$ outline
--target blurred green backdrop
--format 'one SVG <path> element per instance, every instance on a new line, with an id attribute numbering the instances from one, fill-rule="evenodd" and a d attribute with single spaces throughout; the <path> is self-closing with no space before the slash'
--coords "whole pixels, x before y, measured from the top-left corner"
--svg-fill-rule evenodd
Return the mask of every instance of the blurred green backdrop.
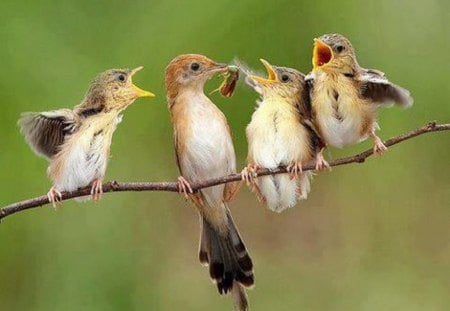
<path id="1" fill-rule="evenodd" d="M 46 177 L 46 161 L 33 155 L 15 125 L 22 111 L 40 111 L 73 106 L 81 100 L 89 82 L 98 73 L 108 68 L 146 66 L 136 77 L 137 84 L 158 94 L 154 100 L 139 100 L 128 109 L 114 137 L 107 179 L 126 181 L 174 181 L 177 175 L 171 138 L 172 132 L 165 101 L 163 75 L 166 64 L 176 55 L 189 52 L 202 53 L 222 63 L 239 57 L 255 68 L 263 69 L 258 59 L 264 57 L 274 64 L 289 66 L 308 72 L 311 67 L 312 39 L 324 33 L 339 32 L 349 36 L 357 50 L 360 65 L 384 70 L 391 80 L 411 90 L 415 99 L 414 108 L 404 111 L 394 108 L 380 112 L 381 137 L 387 138 L 422 125 L 429 120 L 449 121 L 450 1 L 269 1 L 107 1 L 22 1 L 2 0 L 0 4 L 1 120 L 0 125 L 1 205 L 46 193 L 51 184 Z M 383 158 L 372 158 L 363 165 L 348 165 L 316 176 L 309 200 L 278 216 L 261 207 L 247 189 L 243 189 L 231 207 L 255 263 L 257 286 L 249 293 L 253 310 L 450 310 L 450 144 L 448 132 L 420 137 L 391 148 Z M 0 310 L 231 310 L 231 301 L 219 296 L 197 259 L 198 219 L 191 206 L 173 193 L 108 193 L 99 204 L 66 202 L 62 209 L 43 208 L 27 211 L 8 218 L 0 225 Z M 225 100 L 216 94 L 211 96 L 228 117 L 234 136 L 239 167 L 244 167 L 246 153 L 245 126 L 249 121 L 257 95 L 241 83 L 234 97 Z M 329 159 L 351 154 L 372 145 L 367 142 L 344 150 L 330 149 Z M 221 82 L 216 79 L 207 86 L 211 90 Z"/>

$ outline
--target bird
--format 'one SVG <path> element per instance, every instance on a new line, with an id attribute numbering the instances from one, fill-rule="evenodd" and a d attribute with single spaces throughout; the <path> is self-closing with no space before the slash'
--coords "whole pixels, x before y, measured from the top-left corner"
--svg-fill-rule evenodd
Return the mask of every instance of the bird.
<path id="1" fill-rule="evenodd" d="M 153 93 L 143 90 L 132 83 L 132 78 L 135 73 L 141 70 L 143 66 L 132 69 L 110 69 L 99 74 L 91 83 L 82 101 L 72 109 L 65 108 L 51 111 L 23 113 L 18 122 L 21 132 L 33 151 L 38 155 L 47 159 L 50 163 L 47 172 L 53 183 L 47 195 L 49 202 L 55 206 L 62 201 L 62 191 L 73 191 L 91 184 L 91 196 L 94 201 L 98 201 L 103 193 L 102 186 L 102 180 L 105 174 L 110 151 L 112 136 L 118 124 L 122 119 L 122 112 L 139 97 L 154 97 Z"/>
<path id="2" fill-rule="evenodd" d="M 199 259 L 202 264 L 209 266 L 209 273 L 220 294 L 230 293 L 236 308 L 240 310 L 248 310 L 248 301 L 245 288 L 254 285 L 253 263 L 239 232 L 234 222 L 227 204 L 236 192 L 240 182 L 223 184 L 199 190 L 194 192 L 190 184 L 214 178 L 225 176 L 236 172 L 236 164 L 235 153 L 230 128 L 224 115 L 204 92 L 204 86 L 207 80 L 218 74 L 227 74 L 229 65 L 216 62 L 203 55 L 195 54 L 184 54 L 176 57 L 166 66 L 165 81 L 168 107 L 173 127 L 175 152 L 180 175 L 178 179 L 178 187 L 183 194 L 193 202 L 199 214 L 201 230 L 199 248 Z"/>
<path id="3" fill-rule="evenodd" d="M 260 98 L 257 102 L 257 107 L 246 129 L 246 134 L 248 142 L 248 164 L 241 172 L 243 180 L 250 184 L 260 200 L 264 202 L 271 211 L 281 212 L 288 208 L 295 206 L 299 199 L 306 199 L 310 190 L 311 171 L 302 172 L 302 165 L 314 161 L 317 152 L 318 138 L 311 126 L 311 112 L 309 100 L 309 92 L 305 84 L 305 75 L 297 70 L 290 68 L 274 66 L 264 59 L 260 59 L 267 71 L 268 77 L 264 78 L 254 75 L 247 75 L 246 80 L 247 84 L 260 94 Z M 255 180 L 255 174 L 258 168 L 274 169 L 280 166 L 286 166 L 290 176 L 283 174 L 264 176 Z"/>
<path id="4" fill-rule="evenodd" d="M 322 169 L 329 166 L 322 156 L 322 152 L 326 145 L 330 145 L 339 148 L 357 143 L 371 137 L 374 143 L 373 152 L 377 155 L 382 155 L 387 149 L 380 138 L 375 133 L 379 127 L 377 123 L 377 111 L 380 106 L 388 106 L 394 104 L 404 108 L 410 107 L 413 103 L 413 99 L 409 91 L 390 82 L 382 71 L 374 69 L 365 69 L 358 64 L 354 48 L 349 40 L 341 34 L 326 34 L 314 39 L 313 57 L 312 62 L 313 68 L 311 73 L 307 75 L 306 80 L 310 90 L 312 112 L 315 128 L 322 139 L 323 145 L 316 164 L 316 169 Z"/>

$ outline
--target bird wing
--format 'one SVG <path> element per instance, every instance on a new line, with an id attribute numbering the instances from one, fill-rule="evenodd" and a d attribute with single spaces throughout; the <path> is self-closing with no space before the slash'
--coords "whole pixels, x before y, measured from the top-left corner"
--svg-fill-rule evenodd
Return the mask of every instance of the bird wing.
<path id="1" fill-rule="evenodd" d="M 363 69 L 362 74 L 357 79 L 360 83 L 360 93 L 362 97 L 370 100 L 377 104 L 397 104 L 402 107 L 410 107 L 413 103 L 413 99 L 411 96 L 409 91 L 390 82 L 385 76 L 383 72 L 372 69 Z"/>
<path id="2" fill-rule="evenodd" d="M 79 125 L 79 118 L 71 109 L 61 109 L 52 111 L 35 113 L 31 112 L 23 113 L 18 122 L 22 134 L 24 135 L 27 142 L 31 147 L 35 153 L 50 160 L 54 155 L 58 153 L 60 147 L 64 142 L 66 137 L 76 131 Z"/>
<path id="3" fill-rule="evenodd" d="M 313 89 L 314 81 L 314 75 L 312 72 L 305 76 L 305 85 L 301 99 L 298 105 L 297 104 L 300 115 L 300 119 L 304 126 L 314 133 L 315 136 L 319 136 L 319 132 L 314 119 L 312 109 L 311 98 Z"/>

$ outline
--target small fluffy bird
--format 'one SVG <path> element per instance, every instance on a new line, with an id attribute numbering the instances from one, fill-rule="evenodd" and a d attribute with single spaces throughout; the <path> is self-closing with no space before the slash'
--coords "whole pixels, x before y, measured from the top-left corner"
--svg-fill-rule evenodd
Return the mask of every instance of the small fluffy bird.
<path id="1" fill-rule="evenodd" d="M 224 74 L 228 72 L 228 65 L 217 63 L 202 55 L 190 54 L 177 56 L 167 66 L 165 79 L 166 85 L 168 106 L 174 131 L 174 139 L 177 162 L 181 175 L 179 179 L 179 187 L 194 203 L 200 215 L 201 232 L 199 250 L 200 263 L 209 265 L 209 272 L 211 277 L 216 284 L 220 294 L 231 292 L 236 308 L 247 311 L 248 305 L 245 288 L 254 284 L 253 264 L 230 213 L 227 204 L 238 187 L 237 183 L 229 183 L 202 189 L 194 193 L 189 183 L 201 182 L 213 178 L 229 175 L 236 172 L 235 154 L 229 126 L 224 115 L 204 93 L 204 86 L 207 80 L 217 74 Z"/>
<path id="2" fill-rule="evenodd" d="M 377 120 L 377 107 L 396 104 L 402 107 L 410 107 L 413 101 L 409 91 L 388 81 L 384 74 L 378 70 L 361 68 L 357 61 L 354 48 L 348 39 L 339 34 L 326 34 L 314 40 L 313 59 L 313 70 L 306 79 L 311 86 L 311 105 L 316 127 L 325 144 L 340 148 L 347 145 L 354 144 L 363 140 L 370 136 L 374 141 L 373 152 L 382 155 L 387 148 L 375 133 L 378 128 Z M 328 166 L 321 153 L 318 158 L 317 168 Z"/>
<path id="3" fill-rule="evenodd" d="M 154 97 L 152 93 L 141 89 L 132 83 L 132 76 L 144 67 L 139 67 L 133 70 L 127 69 L 112 69 L 99 74 L 91 84 L 84 98 L 80 104 L 71 109 L 62 109 L 45 112 L 32 112 L 24 113 L 18 123 L 27 142 L 36 154 L 49 160 L 48 176 L 53 180 L 53 185 L 47 195 L 54 207 L 61 199 L 61 191 L 73 191 L 92 184 L 91 193 L 92 197 L 95 201 L 99 200 L 102 194 L 102 180 L 105 174 L 110 151 L 112 136 L 122 117 L 121 113 L 139 97 Z"/>
<path id="4" fill-rule="evenodd" d="M 257 92 L 261 95 L 261 99 L 257 101 L 257 108 L 253 115 L 250 123 L 247 127 L 246 131 L 249 148 L 248 153 L 248 165 L 242 172 L 243 180 L 252 185 L 259 198 L 273 211 L 280 212 L 295 205 L 299 199 L 306 199 L 310 189 L 311 171 L 302 172 L 302 164 L 313 161 L 315 156 L 318 139 L 311 127 L 311 112 L 309 104 L 309 94 L 304 81 L 305 75 L 295 69 L 273 66 L 265 60 L 261 59 L 268 73 L 267 78 L 251 75 L 247 76 L 246 81 Z M 255 180 L 253 176 L 258 168 L 274 169 L 280 166 L 286 166 L 290 176 L 283 174 L 264 176 Z"/>

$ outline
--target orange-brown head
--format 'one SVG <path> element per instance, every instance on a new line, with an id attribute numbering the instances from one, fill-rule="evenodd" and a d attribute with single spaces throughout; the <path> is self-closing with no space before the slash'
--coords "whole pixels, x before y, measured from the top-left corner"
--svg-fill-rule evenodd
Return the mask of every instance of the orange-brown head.
<path id="1" fill-rule="evenodd" d="M 349 40 L 340 34 L 327 34 L 315 39 L 314 38 L 313 60 L 312 58 L 313 70 L 348 72 L 358 67 L 354 49 Z"/>
<path id="2" fill-rule="evenodd" d="M 175 98 L 181 89 L 192 89 L 195 91 L 203 92 L 203 88 L 206 81 L 212 77 L 217 73 L 225 73 L 228 69 L 228 65 L 226 64 L 217 63 L 205 56 L 197 54 L 184 54 L 173 59 L 166 68 L 165 79 L 166 89 L 168 98 L 171 99 Z"/>

